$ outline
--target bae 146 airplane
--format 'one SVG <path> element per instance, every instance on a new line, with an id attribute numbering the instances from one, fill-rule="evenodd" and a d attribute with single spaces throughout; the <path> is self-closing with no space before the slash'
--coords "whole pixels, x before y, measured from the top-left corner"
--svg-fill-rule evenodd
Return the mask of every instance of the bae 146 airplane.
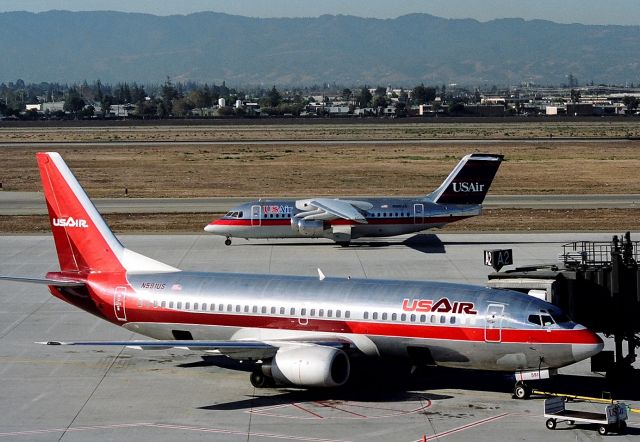
<path id="1" fill-rule="evenodd" d="M 46 285 L 54 296 L 100 318 L 153 339 L 126 341 L 49 341 L 42 344 L 84 346 L 124 346 L 139 349 L 160 349 L 177 348 L 220 354 L 249 363 L 255 368 L 249 379 L 255 387 L 282 385 L 302 387 L 337 387 L 348 382 L 354 358 L 367 361 L 367 369 L 372 370 L 384 359 L 402 359 L 410 363 L 514 372 L 519 380 L 514 391 L 518 397 L 526 397 L 531 389 L 522 381 L 547 377 L 557 368 L 585 359 L 599 352 L 603 346 L 601 339 L 588 329 L 573 322 L 555 306 L 523 293 L 467 285 L 433 282 L 287 276 L 267 274 L 211 273 L 183 271 L 125 248 L 112 233 L 58 153 L 38 153 L 37 157 L 60 269 L 46 274 L 44 278 L 0 277 L 5 280 Z"/>
<path id="2" fill-rule="evenodd" d="M 349 245 L 351 240 L 362 237 L 385 237 L 417 232 L 432 228 L 437 228 L 452 222 L 479 215 L 482 209 L 481 205 L 503 158 L 503 155 L 485 154 L 469 154 L 461 160 L 441 185 L 433 192 L 425 196 L 400 198 L 392 197 L 363 198 L 358 200 L 323 198 L 314 198 L 298 200 L 260 200 L 246 203 L 234 208 L 221 218 L 213 221 L 205 227 L 205 231 L 226 237 L 225 244 L 230 246 L 232 237 L 245 238 L 298 238 L 303 237 L 328 238 L 345 247 Z"/>

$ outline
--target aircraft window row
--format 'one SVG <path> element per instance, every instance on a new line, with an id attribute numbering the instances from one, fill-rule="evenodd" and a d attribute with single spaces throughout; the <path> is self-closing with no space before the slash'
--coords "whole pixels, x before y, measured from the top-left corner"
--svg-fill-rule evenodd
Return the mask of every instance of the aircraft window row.
<path id="1" fill-rule="evenodd" d="M 380 217 L 410 217 L 411 215 L 410 213 L 400 212 L 388 212 L 390 213 L 385 212 L 379 213 L 381 212 L 368 212 L 366 216 L 373 218 Z"/>
<path id="2" fill-rule="evenodd" d="M 289 316 L 297 316 L 298 311 L 300 316 L 308 316 L 312 317 L 343 318 L 349 319 L 351 315 L 350 311 L 344 311 L 337 309 L 309 309 L 305 308 L 297 309 L 294 306 L 288 309 L 284 307 L 269 307 L 265 306 L 230 304 L 200 303 L 165 301 L 158 302 L 157 300 L 148 301 L 138 298 L 138 307 L 144 307 L 163 308 L 176 309 L 197 311 L 226 312 L 264 314 L 281 315 L 286 315 L 288 310 Z"/>
<path id="3" fill-rule="evenodd" d="M 241 211 L 229 211 L 231 212 L 227 212 L 225 216 L 227 217 L 238 218 L 242 218 L 243 216 L 243 212 Z"/>
<path id="4" fill-rule="evenodd" d="M 389 314 L 385 312 L 385 313 L 372 312 L 371 315 L 367 310 L 363 314 L 363 319 L 367 320 L 369 319 L 386 321 L 390 319 L 393 323 L 398 321 L 403 322 L 422 323 L 441 324 L 457 324 L 455 323 L 464 324 L 465 322 L 468 324 L 474 324 L 476 320 L 471 316 L 462 316 L 462 317 L 454 315 L 449 316 L 443 315 L 429 315 L 421 314 L 423 315 L 410 314 L 410 315 L 403 313 L 399 315 L 396 313 Z"/>
<path id="5" fill-rule="evenodd" d="M 291 214 L 283 213 L 285 214 L 264 214 L 264 218 L 286 218 L 290 218 L 291 216 Z"/>

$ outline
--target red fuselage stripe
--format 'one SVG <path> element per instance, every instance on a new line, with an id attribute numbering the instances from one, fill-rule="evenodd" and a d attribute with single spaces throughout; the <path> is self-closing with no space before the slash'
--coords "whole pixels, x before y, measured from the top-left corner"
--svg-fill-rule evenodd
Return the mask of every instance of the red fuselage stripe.
<path id="1" fill-rule="evenodd" d="M 159 308 L 150 310 L 128 308 L 128 322 L 175 323 L 215 326 L 242 327 L 354 334 L 421 339 L 430 339 L 481 342 L 485 341 L 485 328 L 479 327 L 423 324 L 403 324 L 383 322 L 370 322 L 342 319 L 326 319 L 308 318 L 308 323 L 301 325 L 297 317 L 258 316 L 237 314 L 184 312 Z M 487 338 L 492 341 L 497 339 L 504 343 L 569 344 L 599 344 L 598 337 L 587 329 L 523 329 L 504 328 L 486 330 Z"/>

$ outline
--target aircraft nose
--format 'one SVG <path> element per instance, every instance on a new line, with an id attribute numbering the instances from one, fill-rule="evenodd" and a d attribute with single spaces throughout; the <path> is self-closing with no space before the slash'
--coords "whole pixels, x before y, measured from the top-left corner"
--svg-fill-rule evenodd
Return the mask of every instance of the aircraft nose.
<path id="1" fill-rule="evenodd" d="M 584 330 L 586 339 L 582 340 L 582 342 L 572 344 L 572 354 L 575 361 L 580 361 L 591 357 L 599 353 L 604 348 L 604 344 L 601 338 L 597 335 L 589 330 Z"/>
<path id="2" fill-rule="evenodd" d="M 213 222 L 212 222 L 205 226 L 204 230 L 207 232 L 212 233 L 217 233 L 218 231 L 218 227 L 215 222 L 214 220 Z"/>

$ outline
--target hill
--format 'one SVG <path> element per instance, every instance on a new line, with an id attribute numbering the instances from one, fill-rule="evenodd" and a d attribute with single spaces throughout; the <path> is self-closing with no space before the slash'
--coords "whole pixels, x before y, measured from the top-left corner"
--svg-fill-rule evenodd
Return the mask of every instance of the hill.
<path id="1" fill-rule="evenodd" d="M 3 60 L 0 70 L 0 81 L 79 81 L 83 80 L 161 82 L 169 75 L 173 80 L 218 82 L 225 80 L 231 84 L 298 85 L 328 82 L 344 84 L 403 85 L 453 83 L 474 85 L 509 84 L 531 81 L 541 84 L 563 84 L 570 72 L 582 82 L 622 83 L 640 81 L 640 26 L 603 26 L 555 23 L 541 20 L 503 19 L 486 22 L 440 18 L 425 14 L 413 14 L 386 20 L 343 16 L 323 16 L 315 18 L 260 19 L 206 12 L 182 16 L 158 16 L 131 13 L 50 11 L 41 13 L 12 12 L 0 13 L 0 50 Z"/>

